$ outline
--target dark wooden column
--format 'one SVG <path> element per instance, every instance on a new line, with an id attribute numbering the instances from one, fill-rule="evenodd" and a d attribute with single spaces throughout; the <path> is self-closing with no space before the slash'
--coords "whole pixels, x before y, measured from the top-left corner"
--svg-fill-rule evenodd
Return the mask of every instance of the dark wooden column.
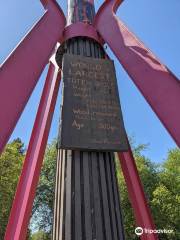
<path id="1" fill-rule="evenodd" d="M 58 148 L 56 179 L 55 193 L 54 212 L 53 240 L 124 240 L 124 234 L 118 189 L 115 170 L 114 153 L 108 152 L 103 152 L 64 150 Z M 102 47 L 93 40 L 79 37 L 67 41 L 63 47 L 63 52 L 90 57 L 99 58 L 105 58 L 105 53 Z M 68 15 L 69 17 L 69 23 L 76 21 L 85 20 L 81 18 L 82 10 L 88 8 L 87 14 L 90 12 L 94 14 L 94 8 L 93 1 L 87 1 L 69 0 L 69 4 L 71 4 Z M 57 53 L 56 61 L 60 64 L 62 53 L 62 48 L 60 48 Z M 74 4 L 79 4 L 80 10 L 78 12 L 73 8 Z M 86 21 L 89 17 L 85 17 Z M 91 22 L 91 18 L 89 18 L 89 22 Z"/>

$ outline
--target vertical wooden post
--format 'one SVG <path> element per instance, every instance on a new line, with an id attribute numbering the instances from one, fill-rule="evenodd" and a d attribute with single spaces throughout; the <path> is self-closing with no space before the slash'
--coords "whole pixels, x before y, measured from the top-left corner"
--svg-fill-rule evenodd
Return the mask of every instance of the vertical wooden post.
<path id="1" fill-rule="evenodd" d="M 101 240 L 124 240 L 124 235 L 118 188 L 115 171 L 114 153 L 106 152 L 98 152 L 78 150 L 79 151 L 58 149 L 56 180 L 55 194 L 54 211 L 53 240 L 90 240 L 94 239 Z M 84 37 L 78 37 L 68 40 L 64 45 L 64 51 L 68 53 L 89 57 L 98 58 L 105 58 L 105 53 L 102 47 L 95 41 Z M 79 21 L 92 23 L 95 11 L 93 1 L 81 1 L 69 0 L 68 13 L 68 23 L 70 24 Z M 57 53 L 61 54 L 60 49 Z"/>

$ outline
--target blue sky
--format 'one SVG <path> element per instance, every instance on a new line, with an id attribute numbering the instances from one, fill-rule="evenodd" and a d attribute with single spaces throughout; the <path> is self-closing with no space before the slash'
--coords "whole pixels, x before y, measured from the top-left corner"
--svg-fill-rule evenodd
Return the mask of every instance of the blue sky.
<path id="1" fill-rule="evenodd" d="M 180 80 L 180 0 L 125 0 L 119 9 L 117 14 L 136 35 L 155 53 L 157 57 L 173 71 Z M 161 162 L 166 157 L 168 150 L 176 146 L 174 142 L 162 125 L 151 109 L 113 55 L 110 55 L 115 61 L 121 101 L 125 125 L 127 132 L 130 136 L 134 136 L 136 143 L 149 143 L 149 147 L 144 154 L 148 157 L 157 162 Z M 0 20 L 0 63 L 4 62 L 3 61 L 37 20 L 40 18 L 44 11 L 43 7 L 38 0 L 25 1 L 21 0 L 15 1 L 7 0 L 1 1 Z M 27 146 L 42 90 L 47 70 L 46 67 L 39 81 L 12 135 L 10 140 L 20 136 Z M 60 102 L 61 97 L 59 92 L 56 108 L 49 137 L 49 142 L 57 135 L 58 129 Z M 66 14 L 67 8 L 67 1 L 58 1 Z M 96 1 L 96 9 L 104 1 Z"/>

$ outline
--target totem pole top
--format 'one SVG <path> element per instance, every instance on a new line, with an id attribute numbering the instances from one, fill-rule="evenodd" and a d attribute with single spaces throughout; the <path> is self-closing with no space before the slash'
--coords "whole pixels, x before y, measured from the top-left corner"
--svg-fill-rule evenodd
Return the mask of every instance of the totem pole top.
<path id="1" fill-rule="evenodd" d="M 68 0 L 68 12 L 67 21 L 68 25 L 72 23 L 79 22 L 83 22 L 92 23 L 93 20 L 95 15 L 94 0 Z"/>

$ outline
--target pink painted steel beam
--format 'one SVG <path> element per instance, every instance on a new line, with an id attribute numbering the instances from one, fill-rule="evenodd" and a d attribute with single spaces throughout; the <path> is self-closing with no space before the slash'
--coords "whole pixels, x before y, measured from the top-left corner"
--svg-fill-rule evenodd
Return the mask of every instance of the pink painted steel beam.
<path id="1" fill-rule="evenodd" d="M 145 47 L 143 43 L 139 41 L 115 15 L 115 11 L 122 1 L 110 0 L 106 0 L 98 12 L 94 23 L 97 30 L 106 43 L 108 44 L 118 59 L 133 81 L 152 108 L 178 145 L 180 148 L 180 109 L 179 105 L 180 101 L 180 82 L 168 69 L 165 65 L 161 64 L 159 60 Z"/>
<path id="2" fill-rule="evenodd" d="M 39 78 L 41 73 L 48 62 L 49 58 L 54 50 L 55 45 L 62 36 L 63 31 L 65 24 L 65 19 L 64 15 L 61 10 L 58 6 L 54 0 L 50 0 L 48 1 L 42 1 L 46 11 L 42 17 L 16 48 L 2 65 L 0 68 L 0 153 L 1 153 L 11 134 L 27 102 Z"/>
<path id="3" fill-rule="evenodd" d="M 42 164 L 46 146 L 51 123 L 57 97 L 60 81 L 60 73 L 58 73 L 58 69 L 51 63 L 50 64 L 49 69 L 38 110 L 29 144 L 23 167 L 21 175 L 19 181 L 11 212 L 5 236 L 5 240 L 24 240 L 26 237 L 27 229 L 31 213 L 33 202 L 38 181 Z"/>
<path id="4" fill-rule="evenodd" d="M 127 152 L 119 152 L 118 155 L 122 170 L 126 183 L 130 201 L 133 209 L 137 226 L 140 227 L 153 230 L 156 229 L 148 205 L 144 192 L 143 188 L 138 172 L 134 158 L 131 150 L 129 146 L 129 151 Z M 140 236 L 141 240 L 158 240 L 158 238 L 157 234 L 151 233 L 153 234 L 144 234 Z"/>

